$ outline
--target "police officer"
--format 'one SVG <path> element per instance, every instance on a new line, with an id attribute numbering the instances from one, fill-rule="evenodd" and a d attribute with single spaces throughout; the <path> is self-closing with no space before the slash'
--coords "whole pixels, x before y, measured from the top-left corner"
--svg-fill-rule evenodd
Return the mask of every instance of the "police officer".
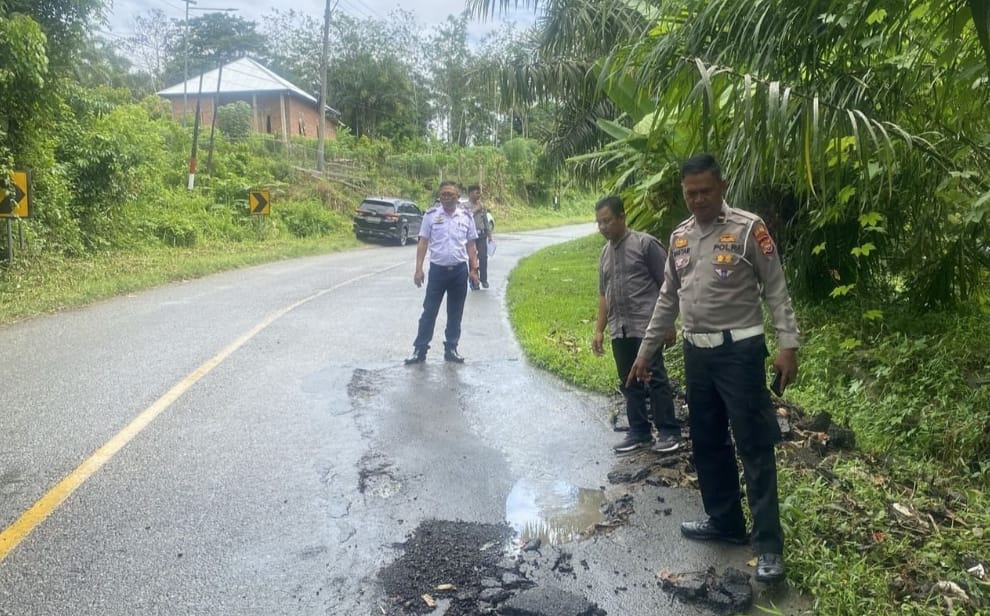
<path id="1" fill-rule="evenodd" d="M 468 190 L 468 197 L 469 201 L 466 207 L 472 212 L 475 225 L 478 234 L 476 245 L 478 257 L 480 280 L 480 288 L 489 289 L 487 270 L 488 258 L 488 241 L 494 241 L 488 217 L 488 209 L 481 202 L 482 191 L 480 185 L 469 185 Z M 476 282 L 471 285 L 472 290 L 478 290 L 479 286 Z"/>
<path id="2" fill-rule="evenodd" d="M 782 438 L 766 387 L 765 361 L 768 354 L 764 336 L 761 291 L 771 312 L 780 350 L 772 363 L 779 377 L 781 390 L 796 379 L 799 332 L 775 244 L 762 220 L 754 214 L 730 207 L 723 199 L 726 186 L 716 159 L 705 153 L 685 161 L 681 167 L 682 193 L 692 215 L 672 232 L 664 283 L 627 384 L 649 378 L 649 360 L 680 313 L 684 345 L 686 388 L 693 456 L 707 518 L 681 523 L 681 533 L 688 538 L 744 544 L 750 539 L 758 555 L 756 580 L 771 583 L 785 577 L 782 529 L 780 525 L 774 445 Z M 735 453 L 729 431 L 730 426 L 742 465 L 753 526 L 751 538 L 746 534 Z"/>
<path id="3" fill-rule="evenodd" d="M 430 255 L 429 277 L 412 357 L 405 360 L 406 365 L 424 363 L 432 338 L 440 305 L 446 295 L 447 316 L 444 359 L 449 362 L 464 363 L 464 358 L 457 352 L 468 281 L 478 285 L 478 264 L 476 244 L 477 234 L 472 213 L 458 206 L 459 190 L 456 182 L 444 181 L 439 186 L 439 206 L 435 205 L 426 212 L 421 224 L 417 248 L 414 284 L 420 288 L 426 278 L 423 267 L 428 250 Z"/>

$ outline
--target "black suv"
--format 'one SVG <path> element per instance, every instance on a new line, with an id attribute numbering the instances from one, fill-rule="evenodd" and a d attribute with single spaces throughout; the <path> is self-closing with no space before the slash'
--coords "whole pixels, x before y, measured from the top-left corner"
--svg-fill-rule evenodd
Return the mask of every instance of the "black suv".
<path id="1" fill-rule="evenodd" d="M 423 217 L 423 211 L 414 203 L 405 199 L 389 197 L 366 197 L 355 211 L 353 219 L 353 230 L 358 239 L 377 238 L 395 241 L 401 246 L 406 245 L 410 237 L 417 238 Z"/>

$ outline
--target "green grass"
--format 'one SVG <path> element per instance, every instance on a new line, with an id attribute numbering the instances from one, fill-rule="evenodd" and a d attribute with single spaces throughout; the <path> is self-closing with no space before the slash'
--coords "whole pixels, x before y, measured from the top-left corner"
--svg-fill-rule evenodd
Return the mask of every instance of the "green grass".
<path id="1" fill-rule="evenodd" d="M 354 249 L 364 245 L 352 236 L 349 217 L 333 214 L 332 231 L 303 238 L 296 237 L 287 232 L 272 233 L 273 224 L 270 220 L 263 231 L 257 232 L 257 238 L 240 241 L 202 240 L 191 246 L 158 246 L 127 250 L 112 250 L 75 258 L 54 256 L 37 251 L 15 249 L 13 264 L 0 265 L 0 324 L 83 305 L 125 293 L 137 292 L 174 281 L 200 277 L 222 271 L 283 259 Z M 593 220 L 587 205 L 581 203 L 556 210 L 518 207 L 506 210 L 497 222 L 497 233 L 526 230 Z"/>
<path id="2" fill-rule="evenodd" d="M 985 494 L 990 478 L 990 386 L 971 388 L 966 379 L 987 378 L 986 349 L 990 347 L 987 315 L 977 307 L 950 314 L 916 314 L 904 307 L 889 306 L 881 322 L 865 320 L 855 305 L 797 308 L 805 335 L 799 382 L 787 392 L 788 402 L 808 415 L 829 412 L 839 423 L 855 430 L 858 449 L 817 454 L 800 438 L 780 446 L 781 514 L 786 533 L 790 583 L 814 597 L 816 613 L 832 616 L 952 614 L 990 614 L 990 585 L 965 571 L 976 564 L 990 567 L 990 501 Z M 590 350 L 597 299 L 597 259 L 604 239 L 594 236 L 546 249 L 523 260 L 511 275 L 507 294 L 511 322 L 524 351 L 534 363 L 582 387 L 601 392 L 615 391 L 616 379 L 611 356 L 595 357 Z M 938 588 L 954 584 L 968 595 L 968 603 L 955 598 L 951 606 Z M 672 378 L 684 374 L 680 354 L 672 350 L 665 355 Z"/>

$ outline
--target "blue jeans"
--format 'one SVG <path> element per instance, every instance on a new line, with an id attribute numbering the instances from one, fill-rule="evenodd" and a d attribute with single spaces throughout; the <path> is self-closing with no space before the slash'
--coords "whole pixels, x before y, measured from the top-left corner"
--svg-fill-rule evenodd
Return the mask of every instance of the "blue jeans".
<path id="1" fill-rule="evenodd" d="M 427 350 L 433 337 L 437 315 L 445 294 L 447 298 L 447 319 L 445 331 L 445 349 L 456 349 L 461 333 L 461 324 L 467 292 L 468 271 L 467 264 L 463 262 L 453 266 L 444 266 L 431 263 L 427 278 L 426 294 L 423 305 L 423 312 L 419 320 L 418 332 L 413 346 L 418 350 Z"/>

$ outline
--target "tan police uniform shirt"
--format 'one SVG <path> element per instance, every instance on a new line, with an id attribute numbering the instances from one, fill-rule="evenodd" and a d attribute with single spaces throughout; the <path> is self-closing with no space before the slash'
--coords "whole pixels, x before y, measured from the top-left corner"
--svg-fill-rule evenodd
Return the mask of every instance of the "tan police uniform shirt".
<path id="1" fill-rule="evenodd" d="M 680 313 L 682 331 L 693 333 L 708 333 L 763 325 L 761 293 L 770 309 L 780 348 L 797 348 L 799 344 L 799 331 L 775 244 L 762 220 L 755 214 L 730 207 L 723 202 L 722 212 L 707 230 L 703 230 L 693 216 L 679 225 L 671 235 L 664 282 L 638 356 L 651 357 Z"/>

